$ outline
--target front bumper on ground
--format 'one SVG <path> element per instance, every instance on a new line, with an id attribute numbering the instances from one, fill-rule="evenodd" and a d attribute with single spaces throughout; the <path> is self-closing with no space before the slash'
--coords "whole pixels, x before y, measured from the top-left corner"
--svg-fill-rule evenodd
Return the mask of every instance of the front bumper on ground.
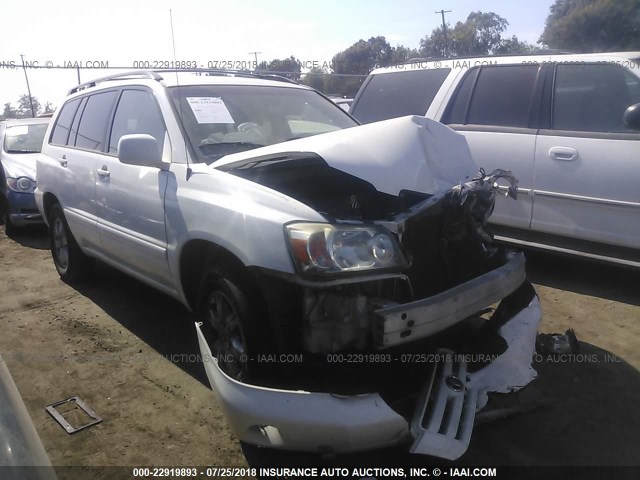
<path id="1" fill-rule="evenodd" d="M 198 338 L 207 376 L 232 428 L 240 440 L 256 445 L 292 450 L 328 453 L 347 453 L 385 447 L 413 440 L 412 452 L 454 459 L 463 454 L 468 445 L 476 412 L 486 404 L 488 392 L 498 391 L 502 392 L 519 390 L 533 380 L 537 375 L 531 365 L 537 329 L 541 318 L 540 302 L 535 294 L 523 305 L 507 309 L 512 314 L 496 331 L 507 341 L 508 349 L 487 367 L 467 375 L 465 361 L 458 361 L 452 351 L 442 365 L 434 364 L 431 378 L 425 378 L 425 386 L 413 419 L 408 420 L 397 413 L 376 393 L 352 396 L 268 388 L 239 382 L 228 377 L 219 367 L 201 330 L 201 324 L 196 324 Z M 454 388 L 450 385 L 455 377 Z"/>
<path id="2" fill-rule="evenodd" d="M 43 219 L 37 207 L 34 195 L 33 193 L 22 193 L 9 190 L 7 191 L 8 209 L 9 207 L 8 213 L 10 220 L 14 226 L 20 227 L 30 225 L 43 224 Z"/>

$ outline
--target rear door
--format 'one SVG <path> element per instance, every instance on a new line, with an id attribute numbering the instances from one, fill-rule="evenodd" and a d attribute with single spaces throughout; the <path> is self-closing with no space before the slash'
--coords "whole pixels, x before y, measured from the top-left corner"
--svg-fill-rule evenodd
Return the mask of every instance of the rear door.
<path id="1" fill-rule="evenodd" d="M 96 191 L 101 247 L 109 262 L 134 275 L 160 286 L 172 286 L 166 254 L 167 240 L 165 225 L 164 200 L 168 172 L 156 168 L 123 164 L 118 159 L 118 142 L 124 134 L 148 134 L 155 137 L 167 158 L 169 145 L 163 118 L 154 96 L 148 88 L 124 88 L 119 98 L 108 137 L 108 154 L 102 156 L 97 167 L 98 177 Z"/>
<path id="2" fill-rule="evenodd" d="M 46 153 L 47 158 L 45 162 L 40 162 L 39 167 L 48 170 L 38 177 L 51 184 L 41 184 L 42 190 L 54 193 L 63 207 L 67 221 L 76 240 L 84 247 L 95 250 L 98 245 L 96 206 L 95 199 L 96 171 L 96 162 L 106 146 L 105 128 L 114 106 L 117 92 L 113 90 L 73 99 L 64 105 L 53 128 Z"/>
<path id="3" fill-rule="evenodd" d="M 532 230 L 625 247 L 640 248 L 640 132 L 631 130 L 623 123 L 623 114 L 627 107 L 640 101 L 640 77 L 622 66 L 608 63 L 582 63 L 578 64 L 561 64 L 556 66 L 547 128 L 540 130 L 536 145 L 535 200 L 533 211 Z"/>
<path id="4" fill-rule="evenodd" d="M 532 192 L 534 176 L 534 155 L 544 68 L 536 65 L 518 65 L 485 66 L 470 69 L 461 81 L 440 120 L 466 137 L 475 163 L 488 173 L 497 168 L 511 170 L 519 181 L 518 196 L 517 200 L 500 196 L 496 200 L 495 209 L 490 219 L 492 223 L 523 229 L 530 229 L 533 204 Z"/>

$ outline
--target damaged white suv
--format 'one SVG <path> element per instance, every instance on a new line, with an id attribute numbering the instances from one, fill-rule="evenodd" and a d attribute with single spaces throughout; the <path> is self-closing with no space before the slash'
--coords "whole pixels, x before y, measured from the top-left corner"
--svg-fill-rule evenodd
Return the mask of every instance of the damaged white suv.
<path id="1" fill-rule="evenodd" d="M 240 72 L 177 73 L 137 72 L 101 79 L 74 88 L 51 123 L 37 167 L 36 203 L 50 227 L 53 260 L 62 279 L 80 280 L 97 258 L 182 301 L 197 314 L 197 331 L 209 380 L 239 439 L 255 445 L 338 454 L 405 443 L 412 452 L 454 459 L 466 451 L 477 410 L 486 405 L 487 393 L 519 390 L 536 377 L 530 362 L 541 313 L 537 296 L 525 277 L 524 256 L 495 245 L 485 227 L 500 180 L 514 193 L 517 181 L 507 172 L 478 173 L 464 138 L 443 125 L 421 117 L 407 117 L 361 126 L 332 102 L 308 87 Z"/>

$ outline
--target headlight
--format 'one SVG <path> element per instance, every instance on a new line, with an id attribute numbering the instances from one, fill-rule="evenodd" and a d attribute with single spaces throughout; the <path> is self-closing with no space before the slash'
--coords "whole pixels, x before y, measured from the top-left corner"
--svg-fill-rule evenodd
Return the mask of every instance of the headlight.
<path id="1" fill-rule="evenodd" d="M 300 271 L 304 274 L 313 274 L 368 271 L 375 269 L 399 269 L 407 267 L 407 263 L 394 236 L 382 227 L 372 226 L 336 225 L 317 223 L 295 223 L 287 225 L 285 229 L 290 243 L 292 255 Z"/>
<path id="2" fill-rule="evenodd" d="M 36 182 L 28 177 L 23 177 L 13 178 L 9 177 L 7 180 L 7 186 L 13 191 L 21 193 L 33 193 L 36 187 Z"/>

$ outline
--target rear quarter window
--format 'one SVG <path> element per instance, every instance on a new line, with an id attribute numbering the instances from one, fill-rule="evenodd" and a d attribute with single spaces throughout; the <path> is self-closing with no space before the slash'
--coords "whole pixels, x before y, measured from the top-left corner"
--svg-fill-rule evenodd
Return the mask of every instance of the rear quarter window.
<path id="1" fill-rule="evenodd" d="M 55 145 L 66 145 L 69 137 L 70 128 L 81 100 L 79 98 L 67 102 L 62 108 L 57 118 L 56 123 L 52 131 L 50 142 Z"/>
<path id="2" fill-rule="evenodd" d="M 410 115 L 417 115 L 424 116 L 441 86 L 452 69 L 444 69 L 421 70 L 379 74 L 374 75 L 364 88 L 357 102 L 352 106 L 351 113 L 354 117 L 363 123 L 368 123 Z"/>

